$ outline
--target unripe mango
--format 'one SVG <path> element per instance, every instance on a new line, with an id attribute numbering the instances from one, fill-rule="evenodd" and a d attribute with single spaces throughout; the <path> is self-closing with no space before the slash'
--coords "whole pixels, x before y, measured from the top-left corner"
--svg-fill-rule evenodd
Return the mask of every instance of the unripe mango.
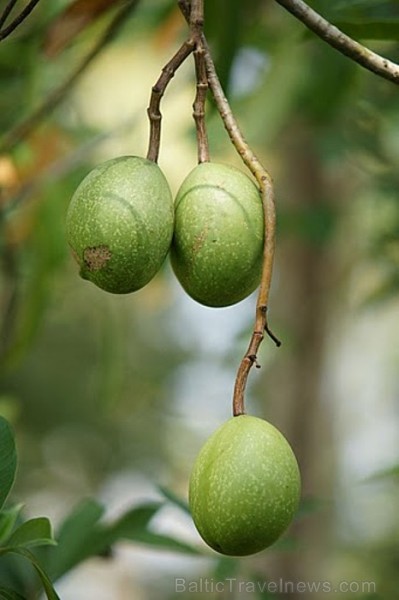
<path id="1" fill-rule="evenodd" d="M 273 426 L 265 420 L 253 416 L 241 415 L 232 418 L 215 431 L 202 448 L 194 464 L 189 484 L 189 502 L 194 522 L 201 536 L 208 545 L 222 554 L 241 556 L 257 553 L 275 542 L 286 529 L 292 520 L 298 505 L 300 493 L 300 474 L 295 456 L 285 437 Z"/>
<path id="2" fill-rule="evenodd" d="M 99 287 L 109 292 L 121 294 L 132 292 L 141 288 L 149 282 L 159 270 L 167 255 L 172 240 L 174 219 L 173 200 L 167 181 L 157 164 L 144 158 L 133 156 L 122 156 L 105 162 L 93 169 L 79 185 L 71 201 L 67 215 L 67 237 L 74 256 L 80 267 L 80 273 L 82 277 L 91 281 Z"/>
<path id="3" fill-rule="evenodd" d="M 171 262 L 175 273 L 182 286 L 189 295 L 198 302 L 211 307 L 221 307 L 231 305 L 240 301 L 250 294 L 259 284 L 262 266 L 264 235 L 264 221 L 262 205 L 258 189 L 246 175 L 234 167 L 216 163 L 201 163 L 191 171 L 180 187 L 175 202 L 175 228 L 171 251 Z"/>

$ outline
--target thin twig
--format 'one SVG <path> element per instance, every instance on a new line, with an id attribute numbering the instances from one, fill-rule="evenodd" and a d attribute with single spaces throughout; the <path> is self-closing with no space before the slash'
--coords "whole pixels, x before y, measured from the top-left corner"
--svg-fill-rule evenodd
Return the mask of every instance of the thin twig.
<path id="1" fill-rule="evenodd" d="M 209 162 L 209 145 L 206 127 L 205 114 L 205 106 L 208 89 L 208 81 L 205 58 L 205 54 L 201 38 L 200 38 L 196 45 L 194 54 L 196 77 L 196 94 L 193 106 L 193 115 L 196 126 L 198 157 L 198 163 Z"/>
<path id="2" fill-rule="evenodd" d="M 244 397 L 247 380 L 250 369 L 256 362 L 257 354 L 265 332 L 270 333 L 267 318 L 267 312 L 275 250 L 275 240 L 276 218 L 273 183 L 271 177 L 247 143 L 243 136 L 223 91 L 215 69 L 211 55 L 205 41 L 205 57 L 208 73 L 208 81 L 218 109 L 226 129 L 234 146 L 244 162 L 258 182 L 261 194 L 264 216 L 264 228 L 265 226 L 262 275 L 257 298 L 255 323 L 249 346 L 239 367 L 236 378 L 233 399 L 233 414 L 236 416 L 244 413 Z M 274 334 L 271 338 L 276 342 Z"/>
<path id="3" fill-rule="evenodd" d="M 9 0 L 8 4 L 6 6 L 3 11 L 3 12 L 0 17 L 0 31 L 3 26 L 7 20 L 8 17 L 11 13 L 17 1 L 18 0 Z"/>
<path id="4" fill-rule="evenodd" d="M 162 69 L 160 77 L 152 88 L 150 100 L 147 112 L 150 124 L 149 145 L 147 155 L 148 160 L 152 160 L 153 162 L 157 162 L 160 148 L 161 128 L 162 115 L 160 111 L 160 105 L 162 98 L 169 83 L 173 77 L 176 71 L 186 59 L 194 50 L 195 46 L 194 40 L 191 37 L 185 41 L 169 62 Z"/>
<path id="5" fill-rule="evenodd" d="M 138 4 L 140 0 L 130 0 L 115 16 L 101 37 L 97 42 L 90 52 L 86 55 L 82 61 L 63 83 L 49 94 L 44 102 L 24 120 L 18 124 L 6 134 L 0 144 L 0 153 L 4 153 L 8 152 L 35 129 L 65 98 L 72 88 L 88 67 L 104 48 L 115 36 L 126 20 L 129 14 Z"/>
<path id="6" fill-rule="evenodd" d="M 24 8 L 14 20 L 6 27 L 0 31 L 0 42 L 7 37 L 19 26 L 20 26 L 33 10 L 40 0 L 31 0 Z"/>
<path id="7" fill-rule="evenodd" d="M 198 163 L 209 162 L 209 145 L 206 127 L 205 112 L 206 97 L 209 88 L 206 67 L 202 37 L 204 21 L 204 0 L 178 0 L 178 3 L 189 24 L 195 43 L 194 55 L 196 79 L 196 94 L 193 106 L 193 115 L 196 126 Z"/>
<path id="8" fill-rule="evenodd" d="M 247 143 L 240 129 L 221 86 L 205 36 L 201 35 L 202 42 L 209 86 L 212 92 L 218 110 L 232 143 L 244 162 L 258 182 L 261 194 L 264 216 L 264 241 L 262 275 L 258 293 L 254 328 L 248 348 L 239 366 L 236 377 L 233 398 L 233 415 L 237 416 L 245 412 L 245 390 L 249 372 L 253 365 L 257 365 L 257 354 L 265 332 L 273 339 L 277 346 L 282 344 L 270 330 L 267 318 L 267 313 L 275 249 L 276 212 L 275 207 L 273 182 L 271 177 Z M 179 4 L 184 16 L 188 21 L 190 10 L 190 0 L 183 0 Z"/>
<path id="9" fill-rule="evenodd" d="M 292 14 L 323 40 L 340 52 L 370 71 L 394 83 L 399 84 L 399 65 L 370 50 L 341 31 L 307 5 L 303 0 L 277 0 L 275 1 Z"/>

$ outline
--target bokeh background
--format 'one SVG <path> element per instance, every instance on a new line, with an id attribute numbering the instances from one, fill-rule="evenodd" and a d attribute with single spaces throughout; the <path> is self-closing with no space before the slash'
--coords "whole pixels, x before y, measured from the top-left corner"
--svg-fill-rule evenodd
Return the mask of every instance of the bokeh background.
<path id="1" fill-rule="evenodd" d="M 398 509 L 399 489 L 399 193 L 399 98 L 396 86 L 365 71 L 306 32 L 303 26 L 272 1 L 217 0 L 206 3 L 206 30 L 222 81 L 246 138 L 275 179 L 278 216 L 277 252 L 269 316 L 271 325 L 284 344 L 278 349 L 265 339 L 258 358 L 262 368 L 251 371 L 247 401 L 248 412 L 268 419 L 284 432 L 297 454 L 303 478 L 304 497 L 298 517 L 281 543 L 254 557 L 227 560 L 206 551 L 187 513 L 171 501 L 151 520 L 151 529 L 205 550 L 201 556 L 124 541 L 115 545 L 111 556 L 88 559 L 56 582 L 62 600 L 142 600 L 182 598 L 322 598 L 323 592 L 274 593 L 245 588 L 220 591 L 200 587 L 201 581 L 332 582 L 338 598 L 395 599 L 399 585 Z M 134 504 L 162 497 L 160 485 L 185 500 L 192 461 L 208 435 L 230 415 L 235 373 L 251 334 L 256 296 L 228 309 L 206 309 L 184 295 L 168 263 L 146 288 L 130 296 L 115 297 L 80 279 L 65 239 L 64 222 L 69 199 L 80 180 L 96 163 L 121 154 L 146 155 L 148 132 L 147 108 L 152 84 L 188 32 L 174 1 L 164 0 L 137 3 L 79 78 L 63 91 L 56 106 L 41 118 L 34 113 L 76 68 L 100 39 L 125 2 L 41 2 L 22 26 L 0 44 L 0 102 L 1 270 L 0 413 L 10 420 L 16 433 L 20 465 L 12 500 L 24 503 L 28 516 L 48 515 L 56 527 L 81 500 L 93 497 L 105 505 L 105 518 L 112 518 Z M 197 161 L 192 109 L 196 81 L 191 57 L 170 84 L 162 104 L 163 124 L 160 164 L 174 192 Z M 312 5 L 383 54 L 399 60 L 399 7 L 397 2 L 365 1 L 338 2 L 312 1 Z M 213 160 L 242 167 L 211 101 L 207 119 Z M 176 578 L 185 579 L 186 591 L 176 590 Z M 391 33 L 374 25 L 390 21 Z"/>

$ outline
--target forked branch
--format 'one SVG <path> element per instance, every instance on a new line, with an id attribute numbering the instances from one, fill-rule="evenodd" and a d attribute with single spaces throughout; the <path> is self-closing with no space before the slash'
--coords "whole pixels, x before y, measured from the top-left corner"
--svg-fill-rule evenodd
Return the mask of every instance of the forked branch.
<path id="1" fill-rule="evenodd" d="M 163 68 L 160 77 L 152 88 L 151 98 L 147 112 L 150 123 L 150 128 L 149 145 L 147 155 L 147 159 L 157 163 L 158 160 L 160 147 L 161 133 L 161 127 L 162 115 L 160 109 L 161 101 L 167 87 L 174 75 L 176 71 L 194 50 L 195 46 L 195 42 L 191 37 L 183 43 L 183 44 L 169 62 Z"/>
<path id="2" fill-rule="evenodd" d="M 197 87 L 193 108 L 193 114 L 196 126 L 198 154 L 198 162 L 205 162 L 209 160 L 209 149 L 205 121 L 205 104 L 208 87 L 206 68 L 202 40 L 203 18 L 203 0 L 195 0 L 190 4 L 186 4 L 184 0 L 179 0 L 179 6 L 186 5 L 182 11 L 190 27 L 190 35 L 173 57 L 164 67 L 159 78 L 153 87 L 147 112 L 150 123 L 149 145 L 147 155 L 147 159 L 157 162 L 160 149 L 162 115 L 160 109 L 161 101 L 168 85 L 178 69 L 190 54 L 194 53 Z"/>

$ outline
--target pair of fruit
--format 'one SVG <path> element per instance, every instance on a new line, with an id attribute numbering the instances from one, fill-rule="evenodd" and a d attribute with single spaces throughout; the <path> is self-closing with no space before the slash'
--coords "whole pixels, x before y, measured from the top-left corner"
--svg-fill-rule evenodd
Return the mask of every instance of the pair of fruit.
<path id="1" fill-rule="evenodd" d="M 189 174 L 181 186 L 174 204 L 167 181 L 156 163 L 140 157 L 124 156 L 107 161 L 91 171 L 78 187 L 72 199 L 67 216 L 67 236 L 82 276 L 108 292 L 124 294 L 138 290 L 147 284 L 160 269 L 169 251 L 174 272 L 187 293 L 197 301 L 208 306 L 227 306 L 242 300 L 257 287 L 261 274 L 264 230 L 262 205 L 257 188 L 247 176 L 233 167 L 214 163 L 201 163 Z"/>

